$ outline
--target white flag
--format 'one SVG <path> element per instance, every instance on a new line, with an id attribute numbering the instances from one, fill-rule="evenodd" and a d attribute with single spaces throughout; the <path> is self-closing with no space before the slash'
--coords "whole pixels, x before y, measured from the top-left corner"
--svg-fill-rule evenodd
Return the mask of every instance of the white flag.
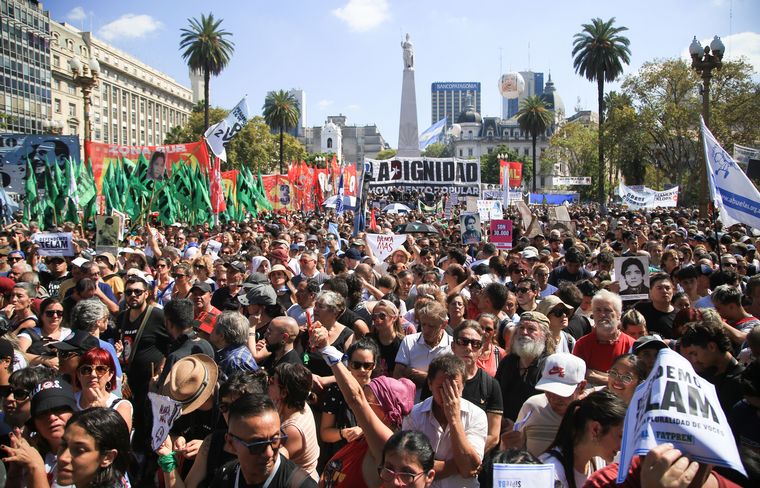
<path id="1" fill-rule="evenodd" d="M 726 227 L 739 223 L 745 224 L 760 229 L 760 193 L 743 171 L 729 154 L 723 149 L 701 119 L 702 130 L 710 193 L 711 197 L 716 207 L 720 212 L 718 217 Z"/>
<path id="2" fill-rule="evenodd" d="M 366 234 L 365 239 L 377 259 L 382 262 L 396 250 L 400 248 L 406 239 L 406 235 L 382 234 Z"/>
<path id="3" fill-rule="evenodd" d="M 162 395 L 149 391 L 148 395 L 151 405 L 152 410 L 153 422 L 151 437 L 151 446 L 154 451 L 160 447 L 169 434 L 171 428 L 176 419 L 180 417 L 182 412 L 182 404 L 167 396 Z"/>
<path id="4" fill-rule="evenodd" d="M 247 99 L 244 97 L 228 115 L 224 120 L 208 128 L 204 135 L 209 146 L 214 154 L 219 158 L 226 161 L 226 146 L 233 137 L 245 127 L 249 120 L 249 113 Z"/>

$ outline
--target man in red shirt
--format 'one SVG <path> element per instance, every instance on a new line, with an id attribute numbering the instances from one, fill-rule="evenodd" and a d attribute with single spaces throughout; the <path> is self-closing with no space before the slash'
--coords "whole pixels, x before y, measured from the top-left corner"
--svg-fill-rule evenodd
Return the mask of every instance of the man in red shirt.
<path id="1" fill-rule="evenodd" d="M 209 284 L 205 282 L 195 282 L 191 288 L 191 296 L 194 306 L 194 319 L 198 322 L 197 326 L 197 330 L 200 336 L 207 341 L 216 323 L 217 318 L 222 312 L 211 304 L 211 288 Z"/>
<path id="2" fill-rule="evenodd" d="M 622 301 L 619 295 L 606 290 L 601 290 L 594 295 L 592 302 L 592 310 L 595 326 L 592 332 L 580 338 L 574 347 L 573 354 L 584 360 L 587 366 L 586 379 L 594 385 L 606 385 L 608 378 L 607 372 L 612 365 L 614 358 L 629 351 L 634 343 L 634 339 L 621 331 L 619 327 L 622 310 Z"/>

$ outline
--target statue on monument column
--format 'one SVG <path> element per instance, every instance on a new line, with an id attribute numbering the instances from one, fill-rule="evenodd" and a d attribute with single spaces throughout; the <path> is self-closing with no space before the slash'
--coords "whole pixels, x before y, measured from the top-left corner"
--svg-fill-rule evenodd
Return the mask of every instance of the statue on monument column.
<path id="1" fill-rule="evenodd" d="M 410 40 L 410 36 L 407 32 L 406 36 L 405 41 L 402 41 L 401 46 L 403 50 L 404 68 L 407 69 L 414 69 L 414 51 L 412 42 Z"/>

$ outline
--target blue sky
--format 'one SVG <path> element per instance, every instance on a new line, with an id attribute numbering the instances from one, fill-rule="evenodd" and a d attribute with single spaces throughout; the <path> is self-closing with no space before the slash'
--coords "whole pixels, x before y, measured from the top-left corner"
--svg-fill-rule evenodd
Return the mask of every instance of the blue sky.
<path id="1" fill-rule="evenodd" d="M 702 41 L 719 34 L 727 45 L 727 56 L 746 55 L 753 63 L 756 72 L 760 71 L 760 2 L 752 0 L 567 1 L 553 0 L 535 1 L 475 0 L 468 2 L 445 0 L 300 0 L 260 1 L 132 0 L 125 2 L 58 0 L 44 4 L 53 19 L 95 32 L 97 36 L 189 86 L 187 70 L 178 49 L 181 28 L 187 25 L 187 19 L 211 11 L 233 35 L 236 51 L 228 68 L 211 82 L 211 104 L 231 108 L 247 93 L 251 110 L 259 114 L 267 90 L 297 88 L 307 91 L 307 125 L 321 125 L 328 115 L 342 113 L 348 116 L 348 123 L 375 124 L 393 148 L 397 141 L 402 69 L 401 39 L 408 31 L 415 46 L 416 83 L 420 132 L 430 125 L 430 83 L 437 81 L 481 81 L 483 115 L 500 116 L 502 102 L 496 85 L 501 72 L 529 69 L 550 74 L 570 114 L 579 96 L 581 107 L 596 110 L 596 85 L 574 74 L 571 54 L 573 35 L 593 17 L 617 17 L 617 24 L 629 27 L 632 57 L 625 74 L 634 73 L 645 61 L 684 55 L 694 34 Z"/>

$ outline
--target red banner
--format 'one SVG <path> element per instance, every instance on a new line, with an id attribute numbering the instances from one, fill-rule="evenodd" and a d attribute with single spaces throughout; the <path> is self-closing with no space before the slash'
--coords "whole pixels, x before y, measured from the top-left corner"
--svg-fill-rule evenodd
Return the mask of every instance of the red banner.
<path id="1" fill-rule="evenodd" d="M 358 184 L 357 172 L 355 164 L 349 164 L 343 168 L 343 173 L 344 197 L 350 197 L 354 198 L 357 196 L 359 189 L 357 188 Z"/>
<path id="2" fill-rule="evenodd" d="M 308 198 L 298 199 L 298 191 L 287 175 L 264 175 L 262 179 L 266 196 L 276 211 L 280 210 L 297 211 L 299 210 L 310 211 L 314 209 L 313 193 L 308 193 Z"/>
<path id="3" fill-rule="evenodd" d="M 508 162 L 500 159 L 500 184 L 503 188 L 505 170 L 508 171 L 509 183 L 510 188 L 520 187 L 522 184 L 522 162 Z"/>
<path id="4" fill-rule="evenodd" d="M 149 161 L 154 151 L 162 151 L 165 155 L 166 174 L 170 174 L 172 165 L 181 161 L 192 164 L 199 164 L 204 171 L 209 171 L 209 159 L 207 147 L 204 141 L 183 144 L 156 146 L 128 146 L 85 141 L 85 150 L 92 163 L 93 172 L 99 195 L 102 189 L 102 178 L 112 161 L 118 161 L 121 157 L 137 162 L 141 153 Z"/>

